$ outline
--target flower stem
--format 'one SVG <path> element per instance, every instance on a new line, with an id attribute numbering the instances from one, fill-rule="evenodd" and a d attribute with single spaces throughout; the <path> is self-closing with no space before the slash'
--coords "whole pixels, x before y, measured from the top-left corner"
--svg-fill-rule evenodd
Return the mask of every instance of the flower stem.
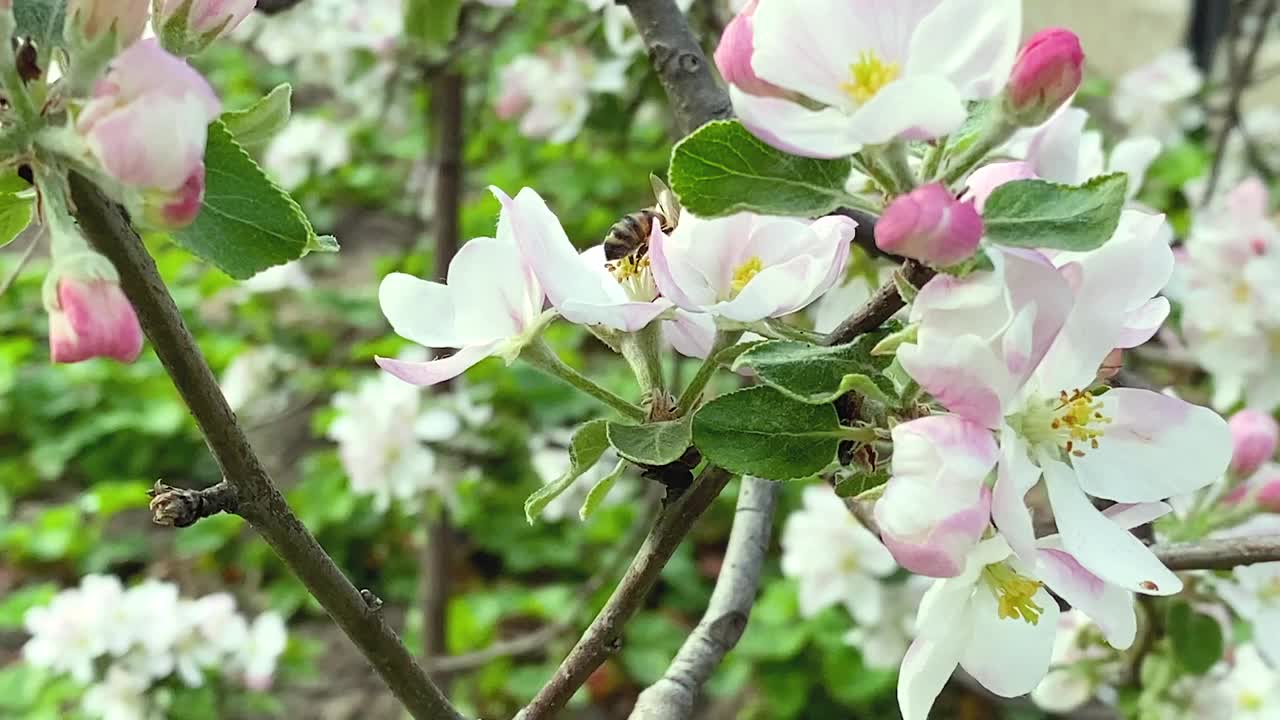
<path id="1" fill-rule="evenodd" d="M 941 162 L 947 148 L 949 137 L 946 136 L 939 137 L 926 153 L 921 170 L 920 176 L 923 182 L 927 183 L 933 180 L 937 175 L 940 168 Z"/>
<path id="2" fill-rule="evenodd" d="M 764 321 L 754 330 L 762 335 L 812 344 L 820 344 L 824 335 L 795 326 L 776 318 L 771 318 Z"/>
<path id="3" fill-rule="evenodd" d="M 535 367 L 550 375 L 556 377 L 618 411 L 623 415 L 634 420 L 643 421 L 646 417 L 646 412 L 641 408 L 599 385 L 563 362 L 542 339 L 538 339 L 525 346 L 519 357 Z"/>
<path id="4" fill-rule="evenodd" d="M 963 178 L 989 155 L 991 151 L 1005 142 L 1017 128 L 1015 124 L 1009 121 L 999 109 L 990 112 L 979 135 L 953 162 L 949 163 L 940 180 L 945 185 L 949 187 Z"/>
<path id="5" fill-rule="evenodd" d="M 896 140 L 883 148 L 882 155 L 886 168 L 895 181 L 896 187 L 899 193 L 905 193 L 915 188 L 917 184 L 917 177 L 910 167 L 906 143 L 900 140 Z"/>
<path id="6" fill-rule="evenodd" d="M 720 364 L 718 357 L 721 351 L 735 344 L 742 337 L 743 331 L 732 331 L 718 330 L 710 350 L 695 375 L 684 389 L 680 397 L 676 412 L 678 418 L 689 413 L 700 398 L 703 391 Z"/>
<path id="7" fill-rule="evenodd" d="M 665 385 L 659 353 L 659 323 L 655 321 L 635 332 L 623 334 L 618 343 L 621 353 L 632 369 L 642 389 L 644 396 L 653 400 L 661 397 L 665 391 Z"/>
<path id="8" fill-rule="evenodd" d="M 853 156 L 856 168 L 870 177 L 886 197 L 891 197 L 899 193 L 896 179 L 874 154 L 867 149 Z"/>

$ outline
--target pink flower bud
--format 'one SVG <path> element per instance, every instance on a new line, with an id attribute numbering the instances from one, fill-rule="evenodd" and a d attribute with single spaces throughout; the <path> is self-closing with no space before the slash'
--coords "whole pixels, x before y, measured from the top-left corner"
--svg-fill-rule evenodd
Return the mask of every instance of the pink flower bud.
<path id="1" fill-rule="evenodd" d="M 142 334 L 135 312 L 117 283 L 105 278 L 85 278 L 66 276 L 57 281 L 57 307 L 49 310 L 51 360 L 58 363 L 75 363 L 95 357 L 110 357 L 125 363 L 134 361 L 141 352 Z"/>
<path id="2" fill-rule="evenodd" d="M 1233 443 L 1233 452 L 1231 462 L 1231 470 L 1237 477 L 1248 477 L 1258 470 L 1261 465 L 1272 458 L 1280 441 L 1280 425 L 1269 415 L 1256 410 L 1246 409 L 1238 412 L 1231 417 L 1228 424 L 1231 432 Z"/>
<path id="3" fill-rule="evenodd" d="M 875 227 L 876 246 L 887 253 L 916 259 L 938 266 L 953 265 L 972 256 L 977 248 L 983 232 L 982 221 L 972 202 L 957 200 L 942 184 L 932 183 L 897 198 L 889 205 Z"/>
<path id="4" fill-rule="evenodd" d="M 714 55 L 714 60 L 720 73 L 726 82 L 752 95 L 775 96 L 786 94 L 781 88 L 757 77 L 751 63 L 754 46 L 753 35 L 753 19 L 759 0 L 750 0 L 742 9 L 726 26 Z"/>
<path id="5" fill-rule="evenodd" d="M 175 191 L 163 193 L 152 193 L 144 196 L 144 216 L 148 224 L 158 228 L 173 229 L 185 227 L 195 220 L 202 206 L 205 187 L 205 167 L 201 163 L 192 173 L 184 184 Z"/>
<path id="6" fill-rule="evenodd" d="M 226 36 L 251 13 L 255 5 L 255 0 L 162 0 L 158 5 L 156 23 L 163 45 L 173 52 L 184 55 L 191 55 L 201 51 L 218 38 Z"/>
<path id="7" fill-rule="evenodd" d="M 141 36 L 146 26 L 149 14 L 150 0 L 69 0 L 66 13 L 82 39 L 86 41 L 92 41 L 113 30 L 117 34 L 116 47 L 127 46 L 137 41 Z"/>
<path id="8" fill-rule="evenodd" d="M 1033 35 L 1019 52 L 1006 89 L 1006 107 L 1023 126 L 1039 125 L 1046 120 L 1076 92 L 1082 80 L 1084 56 L 1078 37 L 1070 31 L 1062 28 L 1048 28 Z"/>
<path id="9" fill-rule="evenodd" d="M 1269 478 L 1262 483 L 1256 495 L 1255 500 L 1260 507 L 1267 512 L 1274 513 L 1280 513 L 1280 474 Z"/>
<path id="10" fill-rule="evenodd" d="M 77 120 L 77 129 L 85 138 L 90 149 L 108 175 L 125 185 L 148 193 L 191 198 L 193 177 L 199 176 L 198 186 L 203 187 L 203 160 L 208 124 L 218 117 L 221 109 L 218 99 L 202 76 L 182 60 L 168 53 L 153 39 L 144 39 L 125 50 L 112 63 L 106 74 L 97 82 L 91 99 Z"/>

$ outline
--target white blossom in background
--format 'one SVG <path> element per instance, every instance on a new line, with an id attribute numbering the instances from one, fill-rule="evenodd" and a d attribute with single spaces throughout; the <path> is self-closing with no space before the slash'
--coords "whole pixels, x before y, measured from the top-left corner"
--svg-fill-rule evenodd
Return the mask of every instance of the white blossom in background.
<path id="1" fill-rule="evenodd" d="M 277 292 L 285 290 L 310 290 L 314 284 L 299 259 L 282 264 L 273 266 L 258 273 L 241 283 L 240 287 L 252 294 Z"/>
<path id="2" fill-rule="evenodd" d="M 1232 572 L 1230 579 L 1217 581 L 1214 586 L 1218 593 L 1230 606 L 1235 613 L 1252 624 L 1254 641 L 1257 645 L 1258 651 L 1272 663 L 1280 666 L 1280 561 L 1236 567 Z"/>
<path id="3" fill-rule="evenodd" d="M 1180 140 L 1188 129 L 1202 122 L 1202 114 L 1190 101 L 1202 88 L 1204 81 L 1203 74 L 1196 66 L 1189 50 L 1177 47 L 1160 54 L 1148 63 L 1128 72 L 1117 81 L 1111 100 L 1112 114 L 1135 135 L 1150 135 L 1167 144 Z"/>
<path id="4" fill-rule="evenodd" d="M 339 413 L 328 429 L 328 436 L 338 444 L 338 454 L 351 482 L 352 492 L 371 496 L 376 510 L 383 513 L 395 500 L 413 506 L 427 492 L 439 492 L 451 503 L 453 490 L 447 473 L 437 472 L 435 454 L 419 435 L 418 421 L 423 411 L 421 390 L 384 372 L 364 378 L 355 389 L 334 394 L 332 405 Z"/>
<path id="5" fill-rule="evenodd" d="M 1057 635 L 1054 642 L 1050 671 L 1029 696 L 1037 706 L 1048 712 L 1068 714 L 1092 699 L 1098 686 L 1096 663 L 1113 654 L 1103 645 L 1101 632 L 1084 614 L 1076 609 L 1060 614 Z M 1096 641 L 1090 641 L 1090 632 L 1096 636 Z"/>
<path id="6" fill-rule="evenodd" d="M 263 156 L 263 165 L 268 171 L 284 188 L 292 190 L 298 187 L 314 175 L 322 175 L 333 171 L 350 161 L 350 151 L 347 128 L 314 114 L 295 114 L 278 134 L 272 139 Z"/>
<path id="7" fill-rule="evenodd" d="M 563 143 L 573 139 L 581 130 L 590 111 L 592 95 L 602 93 L 616 94 L 624 88 L 627 62 L 621 59 L 601 60 L 594 58 L 583 48 L 566 47 L 518 56 L 499 71 L 499 94 L 495 104 L 495 113 L 504 120 L 519 117 L 519 129 L 522 135 L 555 143 Z"/>
<path id="8" fill-rule="evenodd" d="M 1254 645 L 1242 645 L 1234 649 L 1230 669 L 1222 680 L 1218 691 L 1226 702 L 1225 706 L 1220 706 L 1218 711 L 1224 720 L 1275 720 L 1280 717 L 1280 677 L 1273 666 L 1266 661 Z M 1255 641 L 1260 639 L 1255 633 Z"/>
<path id="9" fill-rule="evenodd" d="M 598 463 L 578 478 L 570 487 L 550 501 L 542 511 L 541 516 L 545 521 L 575 520 L 579 517 L 578 513 L 593 486 L 613 471 L 619 458 L 610 448 L 602 456 Z M 552 431 L 530 438 L 530 457 L 534 470 L 545 485 L 554 482 L 570 469 L 568 447 L 572 437 L 572 430 L 566 429 Z M 602 501 L 601 507 L 615 506 L 630 499 L 630 491 L 620 492 L 616 486 Z"/>
<path id="10" fill-rule="evenodd" d="M 787 517 L 781 540 L 782 555 L 781 566 L 784 575 L 797 580 L 800 613 L 807 618 L 832 605 L 843 605 L 860 625 L 870 626 L 881 622 L 884 614 L 885 593 L 882 581 L 898 569 L 889 553 L 876 537 L 855 519 L 843 502 L 831 489 L 824 486 L 805 487 L 802 508 Z"/>
<path id="11" fill-rule="evenodd" d="M 282 413 L 288 408 L 290 396 L 288 385 L 281 381 L 289 374 L 295 371 L 300 365 L 298 358 L 273 345 L 250 347 L 232 359 L 220 378 L 220 386 L 229 405 L 241 419 L 258 420 L 274 417 Z"/>
<path id="12" fill-rule="evenodd" d="M 855 627 L 846 633 L 843 639 L 848 644 L 858 648 L 867 667 L 890 670 L 899 666 L 914 635 L 915 620 L 921 600 L 931 584 L 927 577 L 911 574 L 901 583 L 884 582 L 882 586 L 884 597 L 881 620 L 875 624 Z"/>
<path id="13" fill-rule="evenodd" d="M 146 720 L 164 717 L 148 694 L 155 686 L 172 679 L 191 688 L 203 685 L 208 671 L 227 672 L 229 668 L 241 668 L 244 675 L 226 674 L 227 679 L 240 677 L 248 688 L 259 689 L 268 686 L 288 639 L 282 616 L 271 612 L 263 613 L 250 624 L 228 593 L 218 593 L 194 599 L 182 598 L 176 585 L 151 578 L 126 589 L 115 576 L 90 574 L 82 578 L 79 586 L 58 592 L 47 605 L 31 608 L 23 619 L 30 636 L 21 653 L 28 664 L 63 674 L 88 687 L 81 704 L 87 716 L 107 720 Z"/>
<path id="14" fill-rule="evenodd" d="M 1219 177 L 1211 201 L 1217 201 L 1224 195 L 1256 172 L 1251 152 L 1257 152 L 1257 160 L 1267 167 L 1274 168 L 1280 166 L 1280 108 L 1273 106 L 1261 106 L 1245 111 L 1239 123 L 1229 134 L 1220 159 Z M 1204 194 L 1207 190 L 1209 177 L 1207 173 L 1185 183 L 1182 189 L 1190 207 L 1199 207 L 1203 204 Z"/>

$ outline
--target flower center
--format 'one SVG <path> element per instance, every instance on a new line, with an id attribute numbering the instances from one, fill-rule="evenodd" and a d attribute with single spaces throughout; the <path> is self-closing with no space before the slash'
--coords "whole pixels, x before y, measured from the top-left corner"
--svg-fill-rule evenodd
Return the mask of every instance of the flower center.
<path id="1" fill-rule="evenodd" d="M 761 260 L 758 256 L 753 256 L 736 268 L 733 274 L 731 282 L 732 293 L 736 295 L 741 292 L 746 285 L 757 275 L 763 270 L 763 264 Z"/>
<path id="2" fill-rule="evenodd" d="M 1255 712 L 1259 710 L 1263 707 L 1264 701 L 1260 695 L 1252 691 L 1243 691 L 1238 697 L 1238 704 L 1241 709 L 1250 712 Z"/>
<path id="3" fill-rule="evenodd" d="M 1249 285 L 1243 281 L 1239 281 L 1233 286 L 1231 295 L 1234 302 L 1240 304 L 1245 304 L 1251 301 L 1252 295 Z"/>
<path id="4" fill-rule="evenodd" d="M 1103 404 L 1097 400 L 1091 391 L 1076 389 L 1071 392 L 1061 391 L 1056 399 L 1030 403 L 1024 411 L 1008 418 L 1012 427 L 1031 443 L 1039 445 L 1053 445 L 1061 448 L 1070 456 L 1083 457 L 1087 448 L 1096 449 L 1100 445 L 1098 441 L 1104 434 L 1104 427 L 1113 420 L 1101 412 Z"/>
<path id="5" fill-rule="evenodd" d="M 1257 592 L 1258 598 L 1265 604 L 1269 606 L 1275 606 L 1280 605 L 1280 576 L 1269 580 L 1260 587 Z"/>
<path id="6" fill-rule="evenodd" d="M 644 302 L 652 301 L 657 295 L 657 288 L 651 270 L 648 256 L 633 253 L 605 265 L 632 300 Z"/>
<path id="7" fill-rule="evenodd" d="M 858 104 L 862 104 L 870 100 L 885 86 L 897 79 L 901 70 L 897 63 L 885 62 L 873 51 L 868 50 L 860 53 L 857 60 L 850 65 L 851 80 L 842 84 L 841 89 Z"/>
<path id="8" fill-rule="evenodd" d="M 1001 619 L 1012 619 L 1019 618 L 1032 625 L 1037 625 L 1043 609 L 1035 603 L 1034 597 L 1041 587 L 1041 583 L 1021 575 L 1006 563 L 989 564 L 981 573 L 988 587 L 998 601 L 998 614 Z"/>

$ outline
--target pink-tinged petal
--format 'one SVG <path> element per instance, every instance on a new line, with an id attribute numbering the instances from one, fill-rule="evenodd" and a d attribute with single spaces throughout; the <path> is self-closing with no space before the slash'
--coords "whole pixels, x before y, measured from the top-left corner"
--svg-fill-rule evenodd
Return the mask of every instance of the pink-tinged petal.
<path id="1" fill-rule="evenodd" d="M 375 360 L 382 369 L 394 376 L 413 385 L 430 386 L 457 377 L 476 364 L 492 355 L 500 343 L 463 347 L 451 356 L 441 359 L 422 362 L 405 361 L 377 356 Z"/>
<path id="2" fill-rule="evenodd" d="M 173 229 L 185 227 L 191 224 L 202 210 L 205 188 L 205 167 L 202 161 L 191 173 L 183 184 L 175 191 L 159 194 L 159 218 L 153 217 L 155 212 L 149 212 L 147 220 L 160 228 Z"/>
<path id="3" fill-rule="evenodd" d="M 899 348 L 897 358 L 906 372 L 950 411 L 989 428 L 998 428 L 1002 421 L 1006 404 L 1016 387 L 1003 361 L 976 337 L 971 335 L 933 337 L 922 333 L 917 344 L 908 344 Z"/>
<path id="4" fill-rule="evenodd" d="M 1080 86 L 1083 75 L 1084 54 L 1078 36 L 1065 28 L 1046 28 L 1032 35 L 1019 52 L 1005 89 L 1004 108 L 1021 126 L 1032 126 L 1043 122 L 1070 100 Z"/>
<path id="5" fill-rule="evenodd" d="M 926 720 L 936 699 L 949 680 L 959 662 L 970 633 L 964 627 L 958 627 L 955 632 L 937 641 L 918 639 L 912 643 L 903 659 L 898 682 L 897 696 L 903 720 Z"/>
<path id="6" fill-rule="evenodd" d="M 681 308 L 690 311 L 697 311 L 714 300 L 714 294 L 707 285 L 706 279 L 688 264 L 677 247 L 674 252 L 669 252 L 670 240 L 662 231 L 659 223 L 654 223 L 650 238 L 648 255 L 655 282 L 661 294 Z M 683 227 L 687 221 L 680 223 Z"/>
<path id="7" fill-rule="evenodd" d="M 701 313 L 693 313 L 680 309 L 675 309 L 672 320 L 662 322 L 662 329 L 665 337 L 677 351 L 688 357 L 704 359 L 710 354 L 715 339 L 716 329 L 713 318 L 709 315 Z"/>
<path id="8" fill-rule="evenodd" d="M 1271 460 L 1280 442 L 1280 424 L 1268 413 L 1246 408 L 1234 414 L 1228 422 L 1233 444 L 1231 463 L 1231 470 L 1237 477 L 1246 478 L 1252 475 L 1265 463 Z"/>
<path id="9" fill-rule="evenodd" d="M 768 96 L 752 95 L 730 86 L 730 94 L 735 112 L 743 125 L 762 141 L 785 152 L 805 157 L 824 158 L 846 157 L 860 150 L 864 141 L 854 134 L 853 124 L 849 115 L 841 110 L 829 107 L 819 110 L 811 110 L 791 100 Z"/>
<path id="10" fill-rule="evenodd" d="M 1053 182 L 1071 184 L 1082 182 L 1085 178 L 1080 177 L 1081 161 L 1081 141 L 1088 118 L 1088 113 L 1080 108 L 1066 107 L 1058 112 L 1036 132 L 1027 149 L 1027 161 L 1036 176 Z"/>
<path id="11" fill-rule="evenodd" d="M 894 9 L 838 0 L 795 0 L 780 2 L 765 0 L 756 10 L 753 20 L 753 50 L 751 65 L 758 78 L 790 91 L 798 92 L 822 104 L 840 106 L 850 101 L 840 86 L 850 80 L 850 64 L 856 61 L 860 51 L 871 50 L 883 55 L 883 50 L 875 44 L 875 26 Z M 889 56 L 890 61 L 901 59 Z"/>
<path id="12" fill-rule="evenodd" d="M 206 122 L 201 106 L 193 96 L 178 98 L 159 97 L 136 101 L 107 114 L 91 128 L 86 137 L 87 144 L 106 172 L 120 182 L 138 188 L 171 191 L 181 188 L 197 167 L 202 164 L 206 137 Z"/>
<path id="13" fill-rule="evenodd" d="M 475 238 L 463 244 L 448 267 L 448 286 L 453 305 L 455 338 L 465 345 L 475 345 L 518 336 L 529 326 L 540 309 L 528 305 L 530 276 L 522 254 L 511 240 L 491 238 Z"/>
<path id="14" fill-rule="evenodd" d="M 49 310 L 51 361 L 58 363 L 74 363 L 97 357 L 108 357 L 124 363 L 133 362 L 141 352 L 143 337 L 135 312 L 119 286 L 110 280 L 63 277 L 57 285 L 58 308 Z"/>
<path id="15" fill-rule="evenodd" d="M 643 328 L 664 312 L 673 307 L 672 303 L 663 297 L 653 302 L 627 302 L 595 305 L 568 299 L 560 308 L 561 314 L 571 322 L 588 325 L 601 325 L 624 332 L 634 332 Z"/>
<path id="16" fill-rule="evenodd" d="M 850 253 L 851 243 L 856 234 L 858 223 L 852 219 L 841 215 L 833 215 L 817 219 L 809 227 L 817 237 L 819 246 L 828 246 L 831 251 L 828 274 L 814 291 L 806 305 L 816 300 L 834 286 L 843 278 Z"/>
<path id="17" fill-rule="evenodd" d="M 392 273 L 384 277 L 379 287 L 379 301 L 382 311 L 395 332 L 402 337 L 427 347 L 459 347 L 463 344 L 455 334 L 454 309 L 449 288 L 443 284 L 425 281 L 404 273 Z"/>
<path id="18" fill-rule="evenodd" d="M 1025 494 L 1040 480 L 1040 468 L 1031 461 L 1025 444 L 1011 428 L 1005 425 L 1001 428 L 1001 455 L 996 483 L 993 489 L 992 512 L 992 521 L 1017 555 L 1025 561 L 1031 562 L 1035 555 L 1035 535 L 1032 514 L 1025 501 Z"/>
<path id="19" fill-rule="evenodd" d="M 1001 618 L 994 594 L 980 589 L 974 594 L 970 614 L 972 633 L 960 660 L 960 666 L 991 692 L 1002 697 L 1013 697 L 1028 693 L 1047 675 L 1060 614 L 1056 600 L 1042 588 L 1032 599 L 1043 610 L 1034 625 L 1020 618 Z"/>
<path id="20" fill-rule="evenodd" d="M 1073 470 L 1061 462 L 1042 458 L 1041 462 L 1051 504 L 1064 548 L 1083 566 L 1106 581 L 1133 592 L 1155 595 L 1173 595 L 1182 589 L 1182 581 L 1158 560 L 1151 550 L 1129 532 L 1107 518 L 1095 507 L 1079 486 Z"/>
<path id="21" fill-rule="evenodd" d="M 1057 547 L 1044 547 L 1038 551 L 1036 573 L 1050 589 L 1073 607 L 1084 613 L 1101 628 L 1108 643 L 1118 650 L 1127 649 L 1135 639 L 1137 622 L 1133 604 L 1133 594 L 1117 586 L 1109 584 L 1083 567 L 1077 560 L 1064 550 Z"/>
<path id="22" fill-rule="evenodd" d="M 1127 530 L 1149 523 L 1171 512 L 1173 508 L 1166 502 L 1145 502 L 1143 503 L 1118 503 L 1107 508 L 1102 512 L 1106 517 L 1121 527 Z"/>
<path id="23" fill-rule="evenodd" d="M 1021 4 L 1019 0 L 944 0 L 915 27 L 904 73 L 909 76 L 917 74 L 941 75 L 950 80 L 964 98 L 972 99 L 992 97 L 1000 91 L 1008 78 L 1016 56 L 1021 33 Z M 957 28 L 964 28 L 964 32 L 957 33 Z"/>
<path id="24" fill-rule="evenodd" d="M 904 536 L 900 537 L 882 527 L 882 540 L 897 562 L 906 569 L 917 574 L 932 577 L 945 578 L 958 576 L 964 570 L 966 553 L 978 542 L 989 525 L 991 492 L 984 486 L 980 491 L 978 503 L 953 513 L 942 520 L 923 538 L 915 539 Z M 877 503 L 876 519 L 879 524 L 882 516 L 878 509 L 882 501 Z"/>
<path id="25" fill-rule="evenodd" d="M 973 200 L 976 209 L 980 212 L 984 211 L 985 203 L 993 191 L 1000 186 L 1011 181 L 1036 178 L 1036 174 L 1030 163 L 1022 161 L 1011 161 L 988 164 L 972 172 L 966 182 L 968 190 L 962 199 Z"/>
<path id="26" fill-rule="evenodd" d="M 881 144 L 903 137 L 915 140 L 931 139 L 950 133 L 962 125 L 967 116 L 965 103 L 955 86 L 942 77 L 934 75 L 913 75 L 904 77 L 887 85 L 854 112 L 848 127 L 849 136 L 864 144 Z"/>
<path id="27" fill-rule="evenodd" d="M 1232 215 L 1238 218 L 1261 218 L 1267 216 L 1270 194 L 1264 182 L 1256 176 L 1251 176 L 1236 186 L 1226 195 L 1225 202 Z"/>
<path id="28" fill-rule="evenodd" d="M 1131 348 L 1136 347 L 1146 342 L 1158 332 L 1170 313 L 1171 307 L 1169 301 L 1163 297 L 1156 297 L 1129 313 L 1116 345 L 1117 348 Z"/>
<path id="29" fill-rule="evenodd" d="M 1226 421 L 1213 411 L 1163 394 L 1134 388 L 1116 388 L 1101 397 L 1101 413 L 1111 417 L 1111 422 L 1103 426 L 1104 434 L 1098 440 L 1098 448 L 1085 450 L 1084 456 L 1071 459 L 1082 488 L 1091 495 L 1126 503 L 1157 501 L 1195 491 L 1220 478 L 1229 465 L 1232 452 L 1232 439 Z"/>
<path id="30" fill-rule="evenodd" d="M 604 290 L 598 276 L 588 271 L 566 234 L 558 219 L 536 192 L 530 188 L 523 188 L 513 200 L 496 187 L 489 188 L 503 205 L 498 234 L 501 238 L 509 232 L 519 247 L 520 253 L 532 269 L 551 303 L 559 309 L 568 299 L 579 302 L 605 304 L 613 299 Z"/>

